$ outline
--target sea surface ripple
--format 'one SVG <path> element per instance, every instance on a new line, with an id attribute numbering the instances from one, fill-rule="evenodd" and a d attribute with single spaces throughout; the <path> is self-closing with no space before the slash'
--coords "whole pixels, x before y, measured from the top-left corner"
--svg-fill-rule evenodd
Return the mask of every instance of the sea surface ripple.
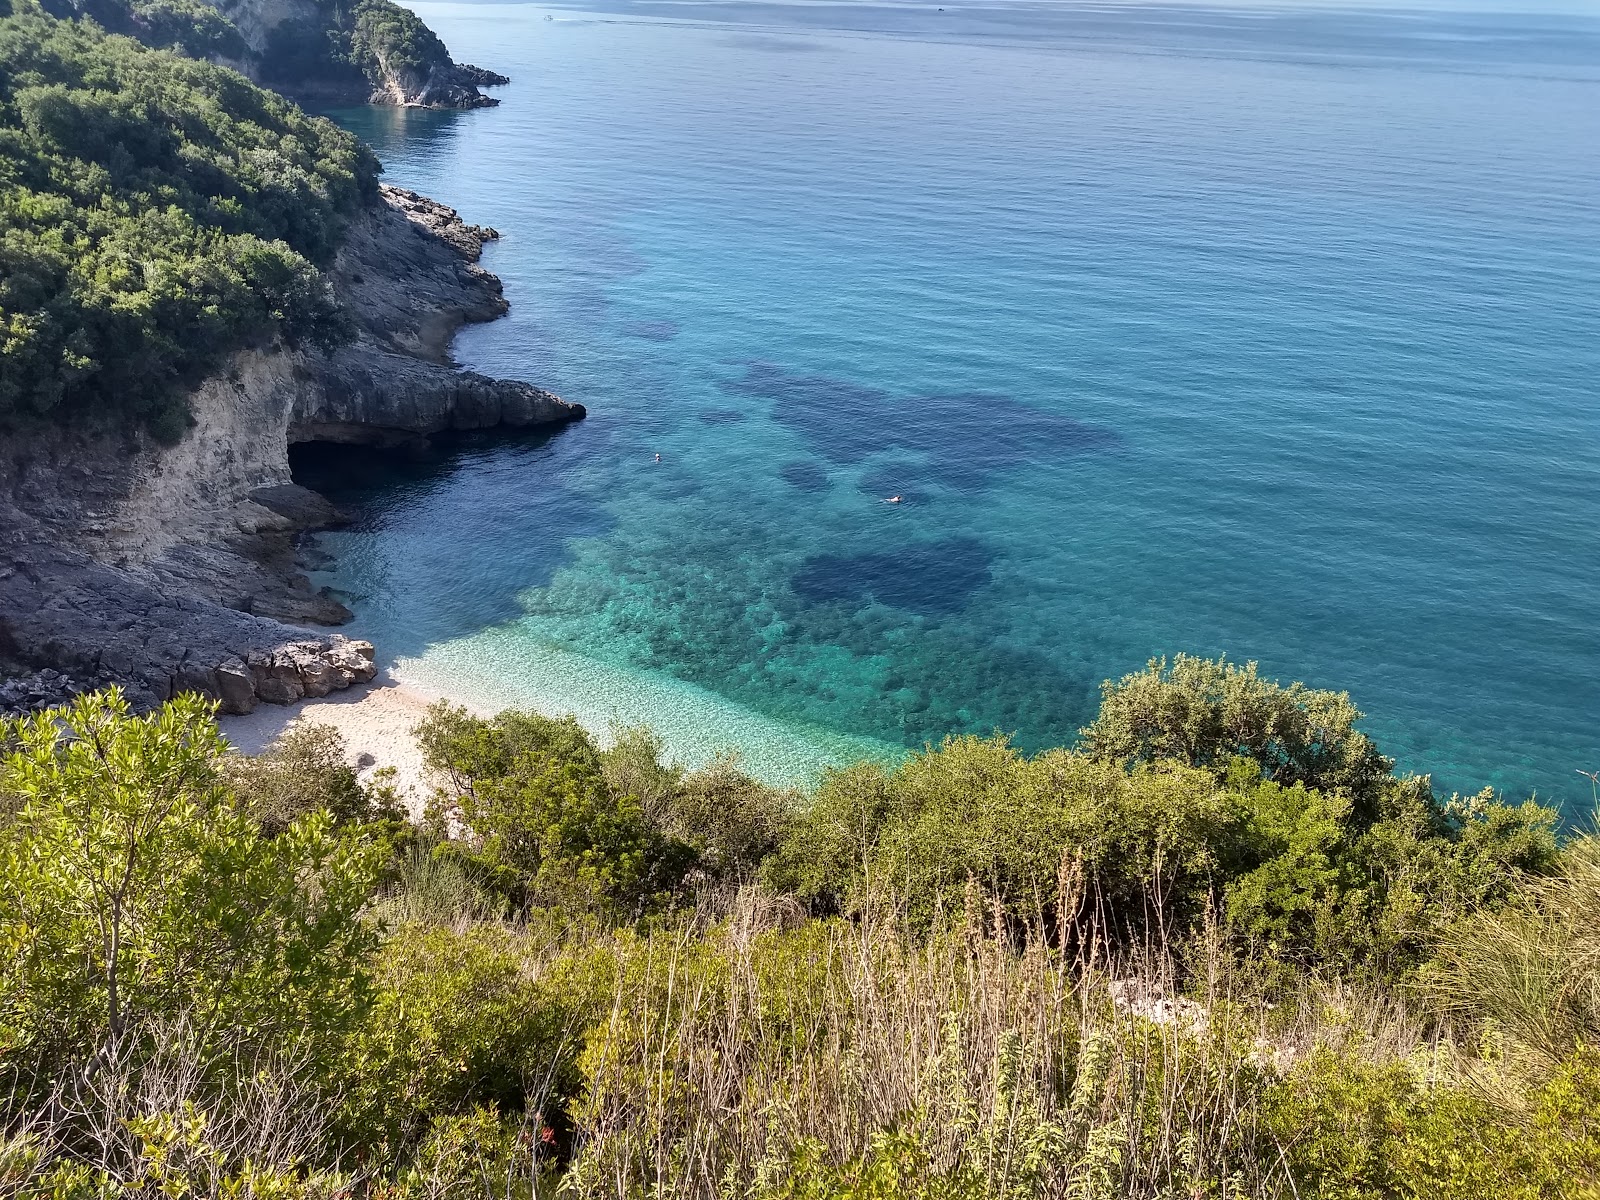
<path id="1" fill-rule="evenodd" d="M 324 540 L 339 564 L 328 577 L 402 670 L 503 702 L 575 711 L 593 725 L 650 719 L 688 761 L 732 745 L 769 778 L 798 778 L 859 753 L 889 757 L 950 733 L 1007 731 L 1028 749 L 1069 741 L 1094 712 L 1100 682 L 1179 651 L 1257 660 L 1268 675 L 1350 690 L 1385 749 L 1447 789 L 1536 793 L 1583 817 L 1600 760 L 1600 203 L 1600 17 L 1288 5 L 638 2 L 583 6 L 418 3 L 459 58 L 511 74 L 500 108 L 461 113 L 369 109 L 335 114 L 376 145 L 390 177 L 503 232 L 485 256 L 514 305 L 507 319 L 463 332 L 456 354 L 472 368 L 529 379 L 589 406 L 590 419 L 552 437 L 470 440 L 437 462 L 380 468 L 329 483 L 361 520 Z"/>

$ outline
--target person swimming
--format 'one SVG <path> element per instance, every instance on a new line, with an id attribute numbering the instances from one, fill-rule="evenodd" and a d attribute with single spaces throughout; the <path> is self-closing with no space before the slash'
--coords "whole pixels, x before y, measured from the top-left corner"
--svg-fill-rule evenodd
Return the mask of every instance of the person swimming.
<path id="1" fill-rule="evenodd" d="M 654 461 L 659 464 L 662 460 L 661 455 L 658 451 L 654 456 Z"/>
<path id="2" fill-rule="evenodd" d="M 898 494 L 884 499 L 884 502 L 890 504 L 899 504 L 903 502 L 903 497 Z"/>

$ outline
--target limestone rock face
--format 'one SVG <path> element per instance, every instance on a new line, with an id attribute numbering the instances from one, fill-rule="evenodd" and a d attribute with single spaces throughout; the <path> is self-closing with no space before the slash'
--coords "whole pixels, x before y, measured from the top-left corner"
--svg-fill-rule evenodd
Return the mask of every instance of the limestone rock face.
<path id="1" fill-rule="evenodd" d="M 243 59 L 226 63 L 258 82 L 278 88 L 302 100 L 355 104 L 363 102 L 396 106 L 462 109 L 494 106 L 500 102 L 477 89 L 509 83 L 508 77 L 474 66 L 454 63 L 448 56 L 419 68 L 401 68 L 382 60 L 360 69 L 352 66 L 330 75 L 325 72 L 308 77 L 296 72 L 285 78 L 282 63 L 273 61 L 273 44 L 287 34 L 291 40 L 343 38 L 347 50 L 350 31 L 348 13 L 314 0 L 206 0 L 234 25 L 244 42 Z"/>
<path id="2" fill-rule="evenodd" d="M 121 683 L 137 705 L 150 706 L 188 689 L 212 695 L 227 712 L 249 712 L 258 702 L 289 703 L 372 679 L 377 669 L 372 645 L 304 628 L 348 621 L 348 609 L 312 588 L 299 535 L 344 521 L 334 505 L 290 479 L 288 444 L 309 440 L 389 446 L 415 444 L 448 430 L 557 424 L 583 417 L 584 410 L 532 385 L 463 371 L 449 359 L 449 344 L 463 322 L 491 320 L 507 309 L 499 281 L 476 264 L 493 231 L 464 223 L 453 210 L 401 189 L 385 188 L 379 204 L 355 223 L 329 275 L 359 331 L 355 343 L 328 355 L 271 347 L 244 351 L 189 396 L 193 425 L 177 446 L 159 446 L 142 433 L 52 428 L 0 432 L 0 708 L 26 710 L 105 683 Z"/>
<path id="3" fill-rule="evenodd" d="M 59 702 L 72 693 L 115 682 L 125 688 L 136 707 L 150 707 L 185 691 L 197 691 L 219 700 L 224 712 L 249 713 L 259 701 L 285 703 L 369 680 L 377 673 L 373 645 L 338 635 L 314 636 L 272 620 L 226 608 L 196 596 L 164 592 L 137 573 L 99 563 L 81 551 L 24 534 L 13 528 L 0 545 L 0 662 L 25 663 L 51 662 L 53 667 L 22 675 L 23 693 L 0 684 L 0 709 L 15 711 Z"/>
<path id="4" fill-rule="evenodd" d="M 383 204 L 350 231 L 331 271 L 337 290 L 358 324 L 357 342 L 303 366 L 316 385 L 293 391 L 287 436 L 289 441 L 322 441 L 387 446 L 413 444 L 443 431 L 556 424 L 583 417 L 585 409 L 521 381 L 495 379 L 453 366 L 448 347 L 463 323 L 492 320 L 508 310 L 499 279 L 477 265 L 484 244 L 498 237 L 496 230 L 465 223 L 453 209 L 405 189 L 383 185 Z M 398 295 L 393 282 L 398 273 L 406 282 Z"/>
<path id="5" fill-rule="evenodd" d="M 444 63 L 421 71 L 395 70 L 383 63 L 380 68 L 380 78 L 368 100 L 370 104 L 453 109 L 466 109 L 497 106 L 500 102 L 497 98 L 484 95 L 478 90 L 479 86 L 491 86 L 510 82 L 506 77 L 475 67 Z"/>

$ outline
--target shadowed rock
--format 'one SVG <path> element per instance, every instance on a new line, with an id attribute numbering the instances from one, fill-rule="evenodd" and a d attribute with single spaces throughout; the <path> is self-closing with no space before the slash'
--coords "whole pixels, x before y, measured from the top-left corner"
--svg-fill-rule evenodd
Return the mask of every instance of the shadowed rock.
<path id="1" fill-rule="evenodd" d="M 0 435 L 0 674 L 22 680 L 21 707 L 106 683 L 121 683 L 141 707 L 190 689 L 212 696 L 229 712 L 247 712 L 258 702 L 286 703 L 371 679 L 376 669 L 371 645 L 296 627 L 341 623 L 351 615 L 337 600 L 312 588 L 299 559 L 298 535 L 342 521 L 335 507 L 290 479 L 288 444 L 313 440 L 386 446 L 417 444 L 448 430 L 556 424 L 580 418 L 585 410 L 531 385 L 460 370 L 449 361 L 449 343 L 463 322 L 491 320 L 507 309 L 499 281 L 475 263 L 494 231 L 464 224 L 453 210 L 401 189 L 384 187 L 381 202 L 355 222 L 328 276 L 359 330 L 355 342 L 330 355 L 273 347 L 244 351 L 189 396 L 192 427 L 175 446 L 160 446 L 144 433 L 49 425 Z"/>

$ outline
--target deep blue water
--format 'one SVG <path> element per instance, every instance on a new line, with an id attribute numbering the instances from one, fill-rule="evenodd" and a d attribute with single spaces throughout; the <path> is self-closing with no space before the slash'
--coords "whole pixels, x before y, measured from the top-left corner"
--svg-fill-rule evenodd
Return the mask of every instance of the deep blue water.
<path id="1" fill-rule="evenodd" d="M 1134 4 L 687 3 L 417 5 L 460 57 L 513 75 L 499 108 L 459 114 L 366 110 L 337 114 L 376 145 L 392 179 L 445 200 L 505 234 L 484 259 L 505 280 L 512 315 L 461 335 L 457 356 L 477 369 L 528 378 L 589 406 L 589 420 L 552 438 L 484 442 L 340 497 L 364 512 L 356 530 L 328 538 L 361 627 L 417 678 L 605 718 L 654 720 L 688 758 L 733 742 L 770 776 L 803 773 L 825 759 L 1001 728 L 1030 748 L 1067 741 L 1093 715 L 1099 682 L 1176 651 L 1258 660 L 1267 674 L 1350 691 L 1385 750 L 1449 788 L 1534 792 L 1585 813 L 1600 762 L 1600 16 Z"/>

